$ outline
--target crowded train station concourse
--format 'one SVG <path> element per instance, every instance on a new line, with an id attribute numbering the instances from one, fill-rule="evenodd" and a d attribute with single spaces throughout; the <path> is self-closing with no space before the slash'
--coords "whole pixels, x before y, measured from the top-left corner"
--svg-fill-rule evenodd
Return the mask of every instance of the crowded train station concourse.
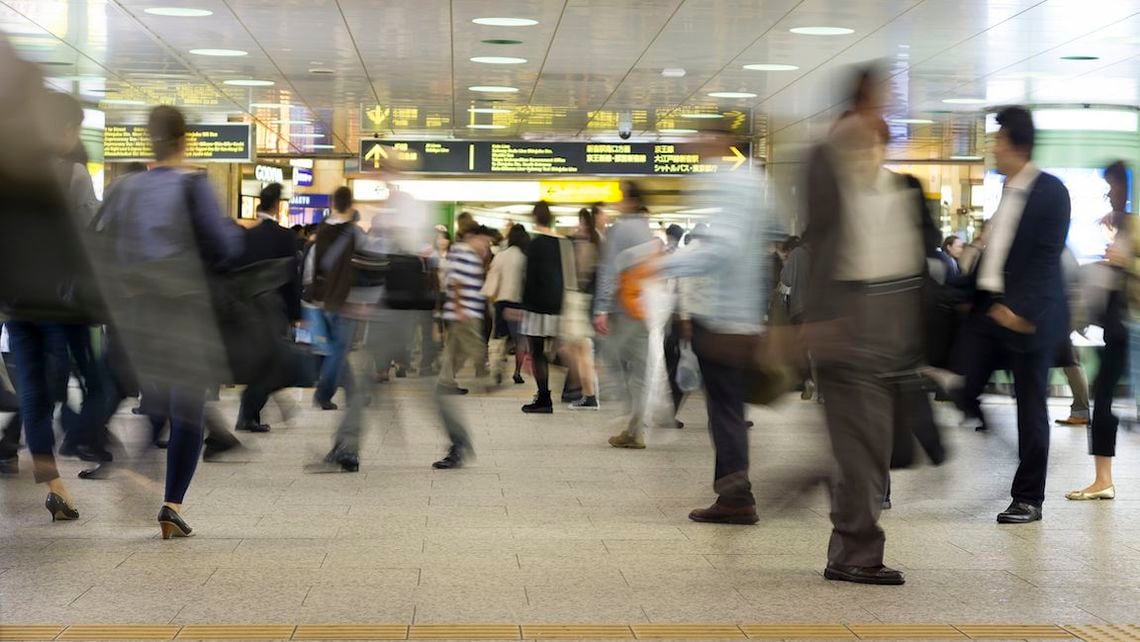
<path id="1" fill-rule="evenodd" d="M 1140 222 L 1133 214 L 1140 154 L 1140 0 L 0 0 L 0 640 L 1073 640 L 1140 641 Z"/>

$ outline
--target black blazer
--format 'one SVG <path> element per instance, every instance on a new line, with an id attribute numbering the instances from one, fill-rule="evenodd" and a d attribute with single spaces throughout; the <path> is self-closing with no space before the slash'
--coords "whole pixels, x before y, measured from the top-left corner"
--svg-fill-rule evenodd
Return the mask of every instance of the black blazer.
<path id="1" fill-rule="evenodd" d="M 236 262 L 235 267 L 242 267 L 265 260 L 285 258 L 291 259 L 290 268 L 291 280 L 279 289 L 289 319 L 295 321 L 300 319 L 301 276 L 295 234 L 290 230 L 281 226 L 274 221 L 264 220 L 246 231 L 245 249 L 241 257 Z"/>
<path id="2" fill-rule="evenodd" d="M 1071 204 L 1069 194 L 1063 183 L 1055 176 L 1041 172 L 1026 199 L 1026 204 L 1004 266 L 1005 288 L 1002 302 L 1016 314 L 1038 327 L 1038 334 L 1064 332 L 1068 325 L 1067 293 L 1061 263 L 1061 254 L 1064 249 L 1070 224 Z"/>

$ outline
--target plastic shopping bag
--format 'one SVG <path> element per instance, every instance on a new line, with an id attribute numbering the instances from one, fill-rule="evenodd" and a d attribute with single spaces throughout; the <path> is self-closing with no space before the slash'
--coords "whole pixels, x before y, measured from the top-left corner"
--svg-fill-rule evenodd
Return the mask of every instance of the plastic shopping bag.
<path id="1" fill-rule="evenodd" d="M 677 368 L 677 384 L 684 392 L 692 392 L 698 390 L 702 383 L 698 360 L 689 343 L 684 343 L 681 348 L 679 360 Z"/>

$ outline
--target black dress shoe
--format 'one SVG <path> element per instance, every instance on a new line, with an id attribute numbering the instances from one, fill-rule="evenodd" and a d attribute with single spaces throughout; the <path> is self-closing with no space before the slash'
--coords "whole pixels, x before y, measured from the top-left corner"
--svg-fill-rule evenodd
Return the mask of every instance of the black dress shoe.
<path id="1" fill-rule="evenodd" d="M 469 390 L 465 388 L 462 388 L 456 385 L 452 386 L 446 385 L 437 385 L 437 393 L 441 395 L 448 395 L 459 396 L 468 394 Z"/>
<path id="2" fill-rule="evenodd" d="M 230 436 L 222 437 L 211 435 L 206 438 L 204 443 L 203 460 L 208 462 L 219 461 L 222 455 L 239 449 L 243 446 L 240 441 L 234 437 Z"/>
<path id="3" fill-rule="evenodd" d="M 191 537 L 193 529 L 181 518 L 180 514 L 167 506 L 163 506 L 161 509 L 157 519 L 159 523 L 162 537 L 163 540 L 174 538 Z"/>
<path id="4" fill-rule="evenodd" d="M 347 472 L 354 473 L 359 471 L 359 459 L 357 454 L 339 450 L 340 449 L 334 447 L 326 456 L 324 460 L 327 465 L 339 467 L 342 472 Z"/>
<path id="5" fill-rule="evenodd" d="M 885 566 L 869 567 L 862 567 L 832 564 L 828 564 L 823 576 L 827 579 L 834 581 L 842 581 L 862 584 L 881 585 L 901 585 L 905 583 L 905 579 L 903 573 Z"/>
<path id="6" fill-rule="evenodd" d="M 1042 520 L 1042 511 L 1040 507 L 1025 502 L 1013 501 L 1005 511 L 997 515 L 997 522 L 1003 524 L 1024 524 Z"/>
<path id="7" fill-rule="evenodd" d="M 314 406 L 326 411 L 338 410 L 338 406 L 330 400 L 320 400 L 314 397 L 313 402 Z"/>
<path id="8" fill-rule="evenodd" d="M 759 520 L 755 505 L 743 506 L 727 506 L 715 503 L 708 508 L 696 509 L 690 512 L 689 519 L 695 522 L 744 525 L 755 525 Z"/>
<path id="9" fill-rule="evenodd" d="M 19 474 L 19 462 L 17 456 L 13 455 L 13 456 L 0 459 L 0 476 L 13 476 Z"/>
<path id="10" fill-rule="evenodd" d="M 79 512 L 65 501 L 62 496 L 52 492 L 48 496 L 45 502 L 45 508 L 51 513 L 53 522 L 58 521 L 71 521 L 79 519 Z"/>
<path id="11" fill-rule="evenodd" d="M 110 478 L 112 464 L 105 462 L 98 462 L 95 466 L 81 470 L 78 474 L 78 478 L 88 480 L 105 480 Z"/>
<path id="12" fill-rule="evenodd" d="M 256 421 L 248 421 L 240 421 L 235 427 L 235 430 L 240 431 L 245 431 L 253 433 L 265 433 L 269 432 L 271 428 L 270 425 L 261 423 Z"/>
<path id="13" fill-rule="evenodd" d="M 466 458 L 466 454 L 465 449 L 456 446 L 452 446 L 444 458 L 432 464 L 433 468 L 438 469 L 449 469 L 460 468 L 464 465 Z"/>

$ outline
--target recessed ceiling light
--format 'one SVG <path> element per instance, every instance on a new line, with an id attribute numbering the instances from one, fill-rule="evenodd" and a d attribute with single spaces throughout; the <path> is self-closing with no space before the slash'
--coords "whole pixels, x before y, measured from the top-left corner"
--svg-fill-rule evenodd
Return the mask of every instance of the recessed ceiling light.
<path id="1" fill-rule="evenodd" d="M 206 17 L 214 14 L 211 10 L 186 8 L 174 7 L 153 7 L 143 10 L 148 14 L 167 17 Z"/>
<path id="2" fill-rule="evenodd" d="M 335 70 L 328 68 L 309 68 L 308 73 L 316 75 L 335 75 Z"/>
<path id="3" fill-rule="evenodd" d="M 515 87 L 501 86 L 472 86 L 468 88 L 470 91 L 486 93 L 515 93 L 519 91 L 519 89 Z"/>
<path id="4" fill-rule="evenodd" d="M 817 26 L 811 26 L 807 27 L 797 27 L 789 29 L 790 32 L 801 35 L 822 36 L 829 36 L 848 35 L 854 33 L 853 29 L 841 27 Z"/>
<path id="5" fill-rule="evenodd" d="M 307 139 L 312 139 L 323 138 L 326 136 L 322 133 L 308 132 L 292 132 L 288 135 L 292 138 Z"/>
<path id="6" fill-rule="evenodd" d="M 64 61 L 47 61 L 38 63 L 45 66 L 71 66 L 76 63 Z"/>
<path id="7" fill-rule="evenodd" d="M 511 39 L 495 38 L 493 39 L 485 39 L 480 41 L 484 44 L 495 45 L 517 45 L 522 44 L 522 40 Z"/>
<path id="8" fill-rule="evenodd" d="M 107 98 L 100 101 L 101 104 L 106 105 L 135 106 L 143 106 L 147 104 L 144 100 L 124 99 L 119 99 Z"/>
<path id="9" fill-rule="evenodd" d="M 521 18 L 504 18 L 490 17 L 488 18 L 477 18 L 472 20 L 473 23 L 486 26 L 514 27 L 533 26 L 539 24 L 536 20 Z"/>
<path id="10" fill-rule="evenodd" d="M 223 81 L 223 84 L 233 86 L 254 87 L 273 86 L 276 82 L 268 80 L 246 79 L 235 79 L 231 80 L 227 80 Z"/>
<path id="11" fill-rule="evenodd" d="M 688 119 L 719 119 L 724 117 L 723 114 L 715 113 L 692 113 L 688 114 L 681 114 L 680 117 Z"/>
<path id="12" fill-rule="evenodd" d="M 522 64 L 527 62 L 526 58 L 499 56 L 478 56 L 470 58 L 471 62 L 486 64 Z"/>
<path id="13" fill-rule="evenodd" d="M 474 123 L 472 124 L 468 124 L 466 128 L 473 129 L 505 129 L 507 125 L 495 124 L 478 124 Z"/>
<path id="14" fill-rule="evenodd" d="M 1099 60 L 1099 56 L 1085 55 L 1070 55 L 1066 56 L 1061 56 L 1059 59 L 1069 61 L 1090 61 Z"/>
<path id="15" fill-rule="evenodd" d="M 665 128 L 657 130 L 659 134 L 691 134 L 696 133 L 699 131 L 694 129 L 676 128 Z"/>
<path id="16" fill-rule="evenodd" d="M 469 113 L 488 114 L 503 114 L 512 112 L 511 110 L 502 108 L 493 108 L 484 107 L 480 108 L 470 108 L 467 110 Z"/>
<path id="17" fill-rule="evenodd" d="M 307 149 L 335 149 L 335 145 L 329 144 L 306 144 L 303 146 Z"/>
<path id="18" fill-rule="evenodd" d="M 952 98 L 944 99 L 942 102 L 946 104 L 970 105 L 979 104 L 983 104 L 987 101 L 983 98 L 972 98 L 966 97 L 964 98 Z"/>
<path id="19" fill-rule="evenodd" d="M 974 161 L 983 160 L 983 157 L 978 155 L 953 155 L 948 158 L 951 160 L 970 161 Z"/>
<path id="20" fill-rule="evenodd" d="M 757 64 L 749 64 L 743 65 L 743 69 L 755 71 L 791 71 L 800 69 L 797 65 L 767 63 L 761 63 Z"/>
<path id="21" fill-rule="evenodd" d="M 757 97 L 757 94 L 748 92 L 717 91 L 719 92 L 711 92 L 706 95 L 716 98 L 729 98 L 734 99 L 753 98 Z"/>
<path id="22" fill-rule="evenodd" d="M 899 124 L 932 124 L 936 121 L 930 119 L 916 118 L 900 118 L 896 119 L 892 119 L 891 122 Z"/>
<path id="23" fill-rule="evenodd" d="M 189 53 L 196 55 L 220 57 L 239 57 L 248 55 L 247 51 L 231 49 L 202 48 L 204 49 L 191 49 Z"/>
<path id="24" fill-rule="evenodd" d="M 675 77 L 673 78 L 684 77 L 686 74 L 686 70 L 682 68 L 666 68 L 662 70 L 661 75 L 667 77 Z"/>

